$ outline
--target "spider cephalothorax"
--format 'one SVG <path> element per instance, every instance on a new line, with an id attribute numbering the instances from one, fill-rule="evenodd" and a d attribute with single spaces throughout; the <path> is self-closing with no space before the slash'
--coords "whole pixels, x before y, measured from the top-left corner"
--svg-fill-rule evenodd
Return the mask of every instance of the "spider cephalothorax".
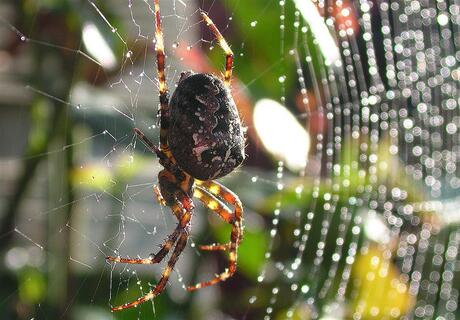
<path id="1" fill-rule="evenodd" d="M 190 175 L 200 180 L 215 179 L 224 176 L 241 164 L 244 159 L 244 138 L 241 124 L 237 109 L 230 92 L 222 80 L 211 74 L 193 74 L 188 72 L 183 73 L 170 102 L 170 125 L 168 139 L 170 149 L 179 166 Z"/>
<path id="2" fill-rule="evenodd" d="M 155 0 L 156 49 L 159 85 L 160 111 L 160 146 L 154 144 L 138 129 L 134 129 L 137 136 L 158 156 L 160 164 L 165 168 L 158 174 L 159 185 L 154 187 L 159 202 L 170 207 L 173 214 L 178 220 L 177 226 L 158 252 L 143 259 L 138 259 L 107 256 L 108 261 L 133 264 L 155 264 L 160 262 L 173 250 L 159 281 L 147 294 L 134 301 L 117 307 L 112 307 L 112 312 L 136 306 L 157 296 L 164 290 L 174 266 L 185 247 L 190 233 L 190 225 L 194 208 L 193 197 L 198 199 L 208 208 L 219 215 L 223 220 L 232 225 L 231 237 L 229 243 L 200 246 L 201 250 L 216 251 L 229 251 L 229 266 L 225 271 L 208 281 L 189 286 L 187 290 L 192 291 L 226 280 L 236 272 L 237 250 L 243 235 L 242 217 L 243 211 L 241 203 L 237 195 L 213 179 L 225 176 L 241 164 L 244 159 L 244 135 L 237 109 L 230 92 L 230 84 L 233 61 L 233 53 L 223 37 L 207 15 L 201 12 L 203 19 L 216 37 L 226 54 L 226 68 L 223 80 L 211 74 L 195 74 L 191 72 L 183 72 L 170 103 L 165 76 L 165 56 L 159 9 L 159 1 Z M 233 212 L 226 204 L 233 206 Z"/>

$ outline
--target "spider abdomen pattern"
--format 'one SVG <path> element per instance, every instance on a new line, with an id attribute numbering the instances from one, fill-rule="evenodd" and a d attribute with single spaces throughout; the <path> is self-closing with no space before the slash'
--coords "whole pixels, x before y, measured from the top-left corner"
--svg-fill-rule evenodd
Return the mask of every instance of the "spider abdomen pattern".
<path id="1" fill-rule="evenodd" d="M 210 180 L 225 176 L 241 164 L 244 159 L 244 150 L 245 140 L 242 126 L 235 103 L 228 89 L 222 80 L 211 74 L 184 72 L 179 81 L 178 85 L 171 98 L 170 105 L 170 125 L 168 137 L 168 143 L 171 151 L 179 166 L 190 175 L 200 180 Z"/>

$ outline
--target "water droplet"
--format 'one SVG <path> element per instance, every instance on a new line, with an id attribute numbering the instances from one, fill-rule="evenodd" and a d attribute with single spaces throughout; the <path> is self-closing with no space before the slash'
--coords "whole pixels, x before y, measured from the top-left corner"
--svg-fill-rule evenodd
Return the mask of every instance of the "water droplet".
<path id="1" fill-rule="evenodd" d="M 441 26 L 446 26 L 449 22 L 449 17 L 444 13 L 442 13 L 438 15 L 437 20 L 438 24 Z"/>

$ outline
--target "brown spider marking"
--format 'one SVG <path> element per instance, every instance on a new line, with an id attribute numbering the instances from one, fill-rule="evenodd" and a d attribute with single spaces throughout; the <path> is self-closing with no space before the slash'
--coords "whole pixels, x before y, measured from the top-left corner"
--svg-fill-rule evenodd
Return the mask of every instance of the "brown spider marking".
<path id="1" fill-rule="evenodd" d="M 216 83 L 215 79 L 211 79 L 213 86 L 208 85 L 204 85 L 204 88 L 208 89 L 208 92 L 195 96 L 195 99 L 201 103 L 205 108 L 198 108 L 195 114 L 203 124 L 202 128 L 208 128 L 207 131 L 212 133 L 212 131 L 218 126 L 218 119 L 215 114 L 218 109 L 220 108 L 218 99 L 216 97 L 220 91 Z M 216 145 L 215 138 L 210 135 L 205 135 L 197 133 L 192 135 L 194 142 L 194 147 L 192 151 L 196 158 L 201 164 L 202 158 L 201 156 L 203 152 L 210 149 Z M 221 160 L 223 158 L 216 156 L 210 161 L 212 162 Z M 191 76 L 188 73 L 185 77 Z M 204 109 L 203 113 L 199 112 Z"/>
<path id="2" fill-rule="evenodd" d="M 202 137 L 201 137 L 197 134 L 193 134 L 193 138 L 195 143 L 195 147 L 192 150 L 193 153 L 197 159 L 200 164 L 202 162 L 202 158 L 201 156 L 203 152 L 210 149 L 210 147 L 207 143 L 203 141 Z"/>

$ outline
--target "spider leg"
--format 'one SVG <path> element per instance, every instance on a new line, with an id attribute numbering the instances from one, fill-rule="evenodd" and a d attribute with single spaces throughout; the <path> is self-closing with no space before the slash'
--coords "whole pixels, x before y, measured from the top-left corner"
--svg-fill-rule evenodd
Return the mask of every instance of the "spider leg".
<path id="1" fill-rule="evenodd" d="M 120 257 L 106 256 L 106 260 L 113 262 L 131 264 L 153 264 L 160 263 L 168 253 L 176 241 L 181 231 L 177 228 L 168 238 L 162 246 L 160 250 L 155 254 L 151 254 L 148 258 L 138 259 L 126 258 Z"/>
<path id="2" fill-rule="evenodd" d="M 234 215 L 232 211 L 222 201 L 217 198 L 207 190 L 201 186 L 197 185 L 194 191 L 194 197 L 197 197 L 201 201 L 202 201 L 205 206 L 216 213 L 225 221 L 231 225 L 234 221 Z"/>
<path id="3" fill-rule="evenodd" d="M 128 303 L 112 308 L 112 311 L 118 311 L 129 308 L 134 307 L 142 303 L 152 299 L 159 295 L 164 289 L 166 285 L 170 275 L 177 261 L 179 256 L 182 252 L 186 245 L 189 236 L 188 231 L 182 231 L 180 237 L 178 241 L 171 257 L 167 265 L 164 270 L 160 279 L 155 287 L 148 293 L 144 296 L 132 302 Z"/>
<path id="4" fill-rule="evenodd" d="M 229 216 L 228 222 L 232 224 L 231 239 L 230 243 L 228 244 L 229 248 L 229 267 L 225 271 L 208 281 L 199 283 L 193 286 L 186 287 L 188 291 L 192 291 L 209 286 L 213 285 L 219 282 L 224 281 L 230 277 L 235 273 L 237 265 L 237 250 L 243 236 L 243 231 L 242 220 L 243 210 L 242 205 L 238 197 L 230 190 L 224 186 L 214 181 L 196 181 L 199 190 L 205 189 L 208 195 L 213 195 L 214 199 L 209 202 L 212 203 L 213 201 L 217 203 L 216 195 L 234 206 L 234 211 L 232 216 Z M 217 245 L 215 250 L 219 250 L 217 248 L 222 248 L 227 245 Z M 211 204 L 211 207 L 219 208 L 215 204 Z M 218 213 L 221 217 L 223 216 Z"/>
<path id="5" fill-rule="evenodd" d="M 149 140 L 141 130 L 137 128 L 133 128 L 134 133 L 136 134 L 138 138 L 142 140 L 142 141 L 150 150 L 150 151 L 154 153 L 161 159 L 164 155 L 160 150 L 153 142 Z"/>
<path id="6" fill-rule="evenodd" d="M 161 164 L 167 169 L 182 180 L 185 180 L 186 178 L 182 170 L 178 167 L 174 158 L 169 150 L 166 151 L 162 150 L 146 137 L 142 131 L 137 128 L 132 129 L 134 132 L 150 150 L 152 152 L 156 154 L 159 159 Z"/>
<path id="7" fill-rule="evenodd" d="M 168 238 L 162 246 L 160 250 L 155 254 L 150 254 L 149 258 L 138 259 L 118 257 L 109 256 L 105 258 L 109 261 L 120 263 L 135 264 L 153 264 L 160 263 L 169 252 L 173 246 L 181 232 L 181 227 L 182 226 L 178 225 L 175 230 Z M 177 196 L 178 197 L 174 196 L 174 203 L 171 204 L 171 210 L 176 217 L 180 221 L 187 210 L 191 212 L 194 208 L 193 204 L 190 199 L 187 199 L 186 195 L 180 192 L 176 192 Z M 160 184 L 164 184 L 164 177 L 163 179 L 160 172 Z"/>
<path id="8" fill-rule="evenodd" d="M 227 244 L 219 244 L 201 245 L 200 244 L 199 249 L 205 251 L 227 251 L 230 247 L 230 243 L 225 243 Z"/>
<path id="9" fill-rule="evenodd" d="M 196 186 L 194 193 L 194 197 L 198 198 L 206 207 L 216 213 L 225 221 L 230 224 L 234 223 L 234 218 L 233 214 L 227 206 L 220 200 L 200 186 Z M 200 245 L 199 249 L 207 251 L 216 251 L 220 250 L 224 251 L 230 249 L 230 243 L 225 244 Z"/>
<path id="10" fill-rule="evenodd" d="M 154 186 L 153 190 L 156 196 L 158 201 L 161 204 L 159 205 L 165 206 L 166 204 L 166 202 L 164 198 L 161 193 L 160 189 L 158 185 L 154 185 Z"/>
<path id="11" fill-rule="evenodd" d="M 194 205 L 190 197 L 180 189 L 177 189 L 176 178 L 167 170 L 162 170 L 159 174 L 159 186 L 154 186 L 154 191 L 157 195 L 160 204 L 168 205 L 176 218 L 181 221 L 183 215 L 187 212 L 192 212 L 194 208 Z M 161 248 L 156 254 L 150 254 L 149 258 L 138 259 L 118 257 L 108 256 L 106 259 L 113 262 L 133 264 L 155 264 L 161 262 L 169 252 L 176 241 L 180 233 L 180 226 L 178 226 L 174 232 L 170 235 Z M 164 192 L 165 198 L 162 197 Z"/>
<path id="12" fill-rule="evenodd" d="M 165 151 L 168 155 L 169 152 L 167 140 L 167 136 L 169 128 L 169 99 L 165 73 L 165 61 L 164 40 L 162 32 L 161 23 L 161 18 L 159 4 L 159 0 L 155 0 L 154 4 L 155 22 L 156 29 L 155 34 L 155 45 L 159 83 L 160 114 L 160 150 Z"/>
<path id="13" fill-rule="evenodd" d="M 195 184 L 199 187 L 206 190 L 213 195 L 218 197 L 224 200 L 235 207 L 235 220 L 242 220 L 242 216 L 243 212 L 242 204 L 238 196 L 232 191 L 228 188 L 214 180 L 203 181 L 199 180 L 195 180 Z"/>
<path id="14" fill-rule="evenodd" d="M 206 24 L 219 42 L 219 44 L 224 51 L 226 55 L 225 71 L 224 78 L 224 84 L 229 88 L 232 74 L 233 60 L 233 53 L 225 39 L 220 32 L 216 26 L 213 22 L 204 11 L 200 11 L 202 17 Z"/>
<path id="15" fill-rule="evenodd" d="M 183 212 L 176 229 L 179 236 L 176 245 L 172 254 L 162 274 L 160 279 L 155 286 L 150 292 L 143 296 L 132 302 L 128 303 L 115 307 L 110 310 L 114 311 L 118 311 L 129 308 L 134 307 L 142 303 L 152 299 L 159 295 L 164 289 L 169 279 L 171 273 L 180 255 L 184 249 L 186 245 L 187 241 L 189 237 L 190 227 L 190 222 L 192 215 L 192 211 L 184 211 L 183 207 L 181 204 L 182 199 L 178 199 L 176 205 L 171 209 L 175 210 L 179 210 Z"/>
<path id="16" fill-rule="evenodd" d="M 156 190 L 167 206 L 171 207 L 173 213 L 179 221 L 183 211 L 193 211 L 194 205 L 191 196 L 191 191 L 194 183 L 192 178 L 181 171 L 179 177 L 175 174 L 167 169 L 164 169 L 159 172 L 158 176 L 159 186 Z M 181 211 L 175 208 L 180 204 Z"/>

